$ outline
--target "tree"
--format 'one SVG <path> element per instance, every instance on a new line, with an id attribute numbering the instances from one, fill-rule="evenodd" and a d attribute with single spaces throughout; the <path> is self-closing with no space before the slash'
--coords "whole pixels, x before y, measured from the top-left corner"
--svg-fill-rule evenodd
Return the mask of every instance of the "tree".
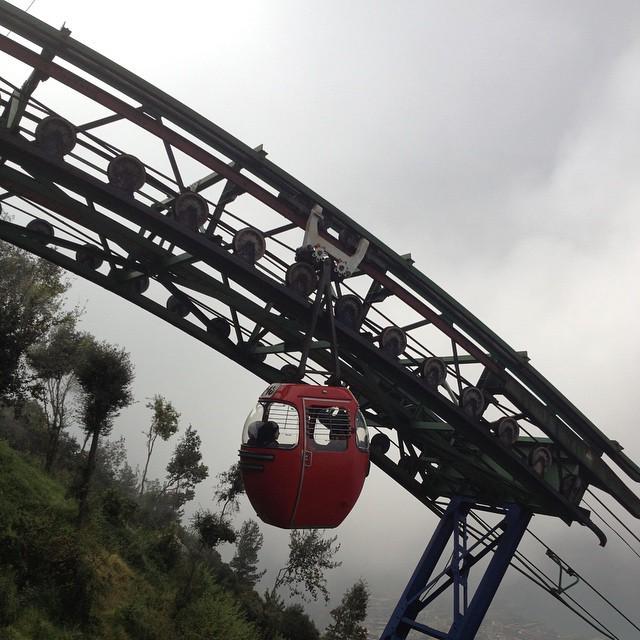
<path id="1" fill-rule="evenodd" d="M 206 549 L 211 550 L 223 542 L 235 542 L 236 536 L 235 532 L 229 523 L 223 519 L 220 515 L 200 510 L 194 516 L 191 523 L 199 543 L 199 552 L 193 549 L 190 550 L 190 556 L 189 567 L 184 586 L 176 592 L 175 606 L 177 610 L 182 610 L 193 597 L 194 581 L 198 567 L 198 556 Z"/>
<path id="2" fill-rule="evenodd" d="M 243 523 L 237 536 L 237 541 L 236 552 L 230 563 L 230 566 L 241 581 L 248 584 L 252 587 L 259 581 L 266 571 L 257 571 L 258 554 L 263 544 L 263 534 L 260 532 L 258 523 L 251 519 Z"/>
<path id="3" fill-rule="evenodd" d="M 328 626 L 322 640 L 367 640 L 367 629 L 361 624 L 366 617 L 369 595 L 368 587 L 361 578 L 345 593 L 339 606 L 331 611 L 334 622 Z"/>
<path id="4" fill-rule="evenodd" d="M 217 585 L 213 584 L 203 589 L 203 593 L 191 598 L 185 603 L 185 607 L 179 611 L 176 617 L 176 623 L 177 633 L 165 632 L 165 634 L 151 635 L 146 628 L 142 629 L 143 633 L 134 637 L 139 638 L 156 638 L 163 637 L 180 638 L 180 640 L 256 640 L 259 636 L 254 626 L 245 619 L 244 613 L 232 596 Z"/>
<path id="5" fill-rule="evenodd" d="M 142 433 L 147 436 L 146 446 L 147 450 L 147 455 L 139 490 L 141 496 L 143 493 L 148 467 L 155 443 L 159 436 L 165 442 L 178 431 L 178 420 L 180 415 L 175 409 L 172 404 L 160 395 L 155 395 L 152 401 L 146 404 L 147 408 L 153 411 L 151 423 L 147 432 Z"/>
<path id="6" fill-rule="evenodd" d="M 112 428 L 114 419 L 121 409 L 131 404 L 133 398 L 131 390 L 134 375 L 129 353 L 105 342 L 99 343 L 91 340 L 87 345 L 84 355 L 76 369 L 76 375 L 81 392 L 81 411 L 85 432 L 91 436 L 91 444 L 86 464 L 79 482 L 77 495 L 79 504 L 78 524 L 82 526 L 87 514 L 87 500 L 91 481 L 96 464 L 99 437 L 108 435 Z"/>
<path id="7" fill-rule="evenodd" d="M 278 630 L 281 636 L 287 640 L 319 640 L 320 635 L 314 623 L 304 611 L 302 605 L 295 603 L 284 608 L 280 620 Z"/>
<path id="8" fill-rule="evenodd" d="M 295 530 L 291 530 L 289 545 L 289 557 L 286 566 L 280 569 L 276 577 L 271 593 L 274 594 L 281 587 L 287 585 L 291 596 L 299 596 L 305 601 L 317 599 L 320 594 L 327 603 L 330 598 L 326 586 L 325 571 L 339 567 L 342 563 L 333 559 L 340 548 L 336 535 L 325 539 L 319 530 Z"/>
<path id="9" fill-rule="evenodd" d="M 167 467 L 168 476 L 163 489 L 163 493 L 172 493 L 175 497 L 177 509 L 195 496 L 194 487 L 208 477 L 208 467 L 201 462 L 202 456 L 200 451 L 201 439 L 194 428 L 190 425 L 187 429 L 183 437 L 176 446 L 174 453 Z"/>
<path id="10" fill-rule="evenodd" d="M 194 516 L 192 520 L 193 527 L 198 536 L 200 543 L 203 548 L 213 549 L 223 542 L 235 542 L 236 538 L 236 534 L 229 522 L 224 520 L 219 514 L 215 514 L 208 511 L 198 511 Z"/>
<path id="11" fill-rule="evenodd" d="M 267 591 L 264 597 L 264 602 L 261 614 L 256 618 L 260 628 L 260 637 L 266 640 L 320 640 L 320 634 L 314 623 L 305 612 L 301 604 L 295 603 L 285 606 L 284 601 L 277 594 L 273 594 Z"/>
<path id="12" fill-rule="evenodd" d="M 232 512 L 237 512 L 239 509 L 239 497 L 245 493 L 242 477 L 238 462 L 230 467 L 228 471 L 218 474 L 218 484 L 214 494 L 218 503 L 223 503 L 221 516 L 224 516 L 227 508 L 230 507 Z"/>
<path id="13" fill-rule="evenodd" d="M 0 242 L 0 399 L 15 400 L 23 397 L 28 381 L 25 359 L 26 353 L 30 346 L 43 339 L 47 333 L 64 315 L 61 310 L 63 295 L 70 285 L 62 279 L 62 269 L 41 259 L 31 256 L 27 253 L 4 242 Z"/>
<path id="14" fill-rule="evenodd" d="M 132 500 L 138 497 L 139 474 L 129 465 L 127 457 L 127 444 L 124 436 L 120 436 L 117 440 L 102 439 L 98 447 L 96 462 L 92 483 L 93 489 L 104 489 L 115 488 Z"/>
<path id="15" fill-rule="evenodd" d="M 156 479 L 146 481 L 146 488 L 143 495 L 139 497 L 139 485 L 137 481 L 135 493 L 138 498 L 138 502 L 140 507 L 138 514 L 141 523 L 148 528 L 156 528 L 160 529 L 174 526 L 178 522 L 180 515 L 176 509 L 174 496 L 170 494 L 165 493 L 163 483 Z"/>
<path id="16" fill-rule="evenodd" d="M 68 425 L 68 417 L 71 413 L 70 395 L 75 384 L 75 370 L 84 347 L 87 343 L 87 337 L 76 330 L 77 313 L 69 313 L 50 333 L 46 339 L 32 345 L 27 354 L 28 363 L 35 373 L 38 383 L 32 387 L 32 393 L 42 404 L 46 418 L 48 439 L 45 461 L 45 470 L 50 471 L 54 463 L 58 449 L 61 433 Z"/>

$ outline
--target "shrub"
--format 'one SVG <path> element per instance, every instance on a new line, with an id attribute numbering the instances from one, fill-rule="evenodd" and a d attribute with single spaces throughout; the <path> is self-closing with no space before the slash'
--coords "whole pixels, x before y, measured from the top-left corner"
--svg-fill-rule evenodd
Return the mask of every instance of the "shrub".
<path id="1" fill-rule="evenodd" d="M 107 521 L 114 526 L 123 526 L 129 522 L 137 508 L 137 504 L 130 498 L 124 495 L 118 490 L 113 488 L 109 488 L 101 495 L 102 508 L 102 512 Z"/>
<path id="2" fill-rule="evenodd" d="M 258 636 L 255 627 L 244 619 L 239 608 L 229 595 L 215 585 L 210 587 L 202 596 L 194 600 L 181 611 L 177 623 L 180 639 L 185 640 L 255 640 Z"/>
<path id="3" fill-rule="evenodd" d="M 19 608 L 18 591 L 15 582 L 15 576 L 13 572 L 10 572 L 6 575 L 0 576 L 0 627 L 8 625 L 15 621 L 17 617 Z"/>

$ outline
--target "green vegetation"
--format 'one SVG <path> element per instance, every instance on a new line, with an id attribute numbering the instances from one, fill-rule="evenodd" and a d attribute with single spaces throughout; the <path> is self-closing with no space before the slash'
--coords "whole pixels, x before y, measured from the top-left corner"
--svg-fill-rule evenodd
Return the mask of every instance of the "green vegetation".
<path id="1" fill-rule="evenodd" d="M 108 440 L 116 415 L 134 400 L 131 390 L 134 368 L 127 352 L 77 330 L 78 312 L 64 313 L 65 284 L 61 271 L 0 242 L 0 638 L 8 640 L 167 640 L 181 638 L 188 640 L 319 640 L 321 635 L 300 604 L 286 604 L 277 590 L 282 587 L 304 598 L 328 597 L 324 572 L 341 564 L 333 559 L 339 547 L 335 537 L 326 539 L 318 532 L 292 532 L 288 564 L 279 573 L 273 588 L 262 596 L 254 588 L 264 573 L 257 568 L 263 540 L 258 523 L 249 519 L 237 531 L 232 521 L 244 490 L 237 464 L 221 474 L 213 499 L 220 511 L 199 510 L 187 525 L 183 516 L 184 505 L 194 498 L 195 487 L 210 475 L 202 459 L 201 438 L 190 424 L 176 444 L 163 480 L 147 478 L 148 464 L 158 437 L 166 441 L 179 431 L 179 414 L 170 402 L 158 394 L 146 406 L 152 412 L 147 435 L 145 468 L 142 477 L 128 465 L 124 439 Z M 236 553 L 229 565 L 222 561 L 217 546 L 236 543 Z M 85 434 L 82 446 L 68 432 L 73 423 Z"/>
<path id="2" fill-rule="evenodd" d="M 130 362 L 128 353 L 109 344 L 89 341 L 86 346 L 75 371 L 80 391 L 81 413 L 86 436 L 92 438 L 87 460 L 76 486 L 76 494 L 79 503 L 78 524 L 84 524 L 88 515 L 88 496 L 96 465 L 98 447 L 100 436 L 108 436 L 113 426 L 113 421 L 120 409 L 130 405 L 134 399 L 131 390 L 133 379 L 133 368 Z"/>
<path id="3" fill-rule="evenodd" d="M 146 407 L 154 412 L 152 418 L 148 431 L 143 432 L 147 439 L 146 443 L 147 455 L 140 483 L 140 495 L 143 494 L 149 464 L 157 438 L 159 437 L 165 442 L 179 430 L 178 423 L 180 415 L 175 409 L 172 404 L 159 394 L 156 394 L 151 402 L 147 403 Z"/>
<path id="4" fill-rule="evenodd" d="M 254 586 L 260 579 L 264 575 L 265 571 L 258 571 L 257 567 L 258 563 L 258 556 L 263 543 L 263 536 L 256 521 L 250 519 L 243 523 L 237 536 L 237 548 L 236 553 L 230 563 L 230 566 L 241 581 Z"/>
<path id="5" fill-rule="evenodd" d="M 166 640 L 176 638 L 245 640 L 250 638 L 281 639 L 319 639 L 317 629 L 298 605 L 286 606 L 279 598 L 263 598 L 254 590 L 256 558 L 246 549 L 247 539 L 238 553 L 249 557 L 234 570 L 222 561 L 215 547 L 234 533 L 217 514 L 198 513 L 189 529 L 181 525 L 176 511 L 159 526 L 156 511 L 162 507 L 146 493 L 140 501 L 137 479 L 127 481 L 127 464 L 121 460 L 118 443 L 105 442 L 98 450 L 95 484 L 89 498 L 88 518 L 83 527 L 77 528 L 78 502 L 69 492 L 70 483 L 85 462 L 77 447 L 72 454 L 60 457 L 55 478 L 42 469 L 48 438 L 43 415 L 39 424 L 33 419 L 36 408 L 29 402 L 30 426 L 6 407 L 0 416 L 0 447 L 0 637 L 10 640 L 73 640 L 77 638 Z M 42 454 L 16 451 L 7 443 L 28 428 L 32 450 L 37 450 L 38 439 L 42 446 Z M 255 523 L 248 528 L 254 541 L 259 534 Z M 162 502 L 161 492 L 154 497 Z"/>
<path id="6" fill-rule="evenodd" d="M 340 605 L 331 611 L 334 622 L 327 627 L 324 640 L 367 640 L 367 630 L 362 624 L 365 619 L 369 595 L 367 585 L 363 580 L 358 580 L 344 595 Z"/>
<path id="7" fill-rule="evenodd" d="M 288 560 L 286 565 L 280 569 L 275 579 L 271 594 L 275 595 L 276 591 L 282 587 L 287 587 L 291 596 L 300 596 L 304 601 L 315 600 L 321 595 L 325 602 L 329 603 L 329 594 L 326 584 L 325 571 L 338 567 L 343 563 L 333 560 L 341 545 L 337 541 L 337 536 L 326 538 L 317 529 L 309 530 L 297 530 L 293 529 L 290 535 Z"/>
<path id="8" fill-rule="evenodd" d="M 63 281 L 60 269 L 45 261 L 37 259 L 24 252 L 2 242 L 0 249 L 0 397 L 23 399 L 32 377 L 26 366 L 26 355 L 29 348 L 44 337 L 54 327 L 64 319 L 65 315 L 61 310 L 64 293 L 69 286 Z"/>

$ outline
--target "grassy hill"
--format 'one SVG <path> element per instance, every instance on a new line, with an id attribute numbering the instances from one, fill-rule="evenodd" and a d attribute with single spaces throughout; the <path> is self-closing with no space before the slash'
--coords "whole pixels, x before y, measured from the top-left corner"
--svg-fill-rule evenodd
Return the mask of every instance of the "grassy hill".
<path id="1" fill-rule="evenodd" d="M 28 454 L 16 451 L 0 438 L 0 637 L 7 640 L 71 640 L 90 638 L 109 640 L 172 640 L 179 637 L 188 640 L 235 640 L 318 637 L 318 632 L 299 607 L 286 607 L 280 602 L 266 602 L 248 585 L 242 584 L 214 550 L 203 548 L 192 535 L 177 522 L 156 526 L 148 506 L 138 504 L 115 487 L 104 487 L 94 492 L 90 521 L 82 530 L 76 527 L 77 505 L 69 495 L 68 473 L 59 480 L 42 471 L 40 461 Z"/>

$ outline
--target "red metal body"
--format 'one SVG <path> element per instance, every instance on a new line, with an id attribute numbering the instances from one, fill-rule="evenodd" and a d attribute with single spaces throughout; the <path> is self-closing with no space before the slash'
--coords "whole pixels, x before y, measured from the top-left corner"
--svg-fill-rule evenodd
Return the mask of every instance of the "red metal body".
<path id="1" fill-rule="evenodd" d="M 299 384 L 276 384 L 270 386 L 261 396 L 257 407 L 246 421 L 240 453 L 240 467 L 247 495 L 258 516 L 266 523 L 283 528 L 330 528 L 338 526 L 349 513 L 360 495 L 369 468 L 368 435 L 357 402 L 349 390 L 344 388 Z M 266 443 L 251 436 L 265 424 L 273 425 L 274 421 L 279 427 L 279 440 Z"/>

